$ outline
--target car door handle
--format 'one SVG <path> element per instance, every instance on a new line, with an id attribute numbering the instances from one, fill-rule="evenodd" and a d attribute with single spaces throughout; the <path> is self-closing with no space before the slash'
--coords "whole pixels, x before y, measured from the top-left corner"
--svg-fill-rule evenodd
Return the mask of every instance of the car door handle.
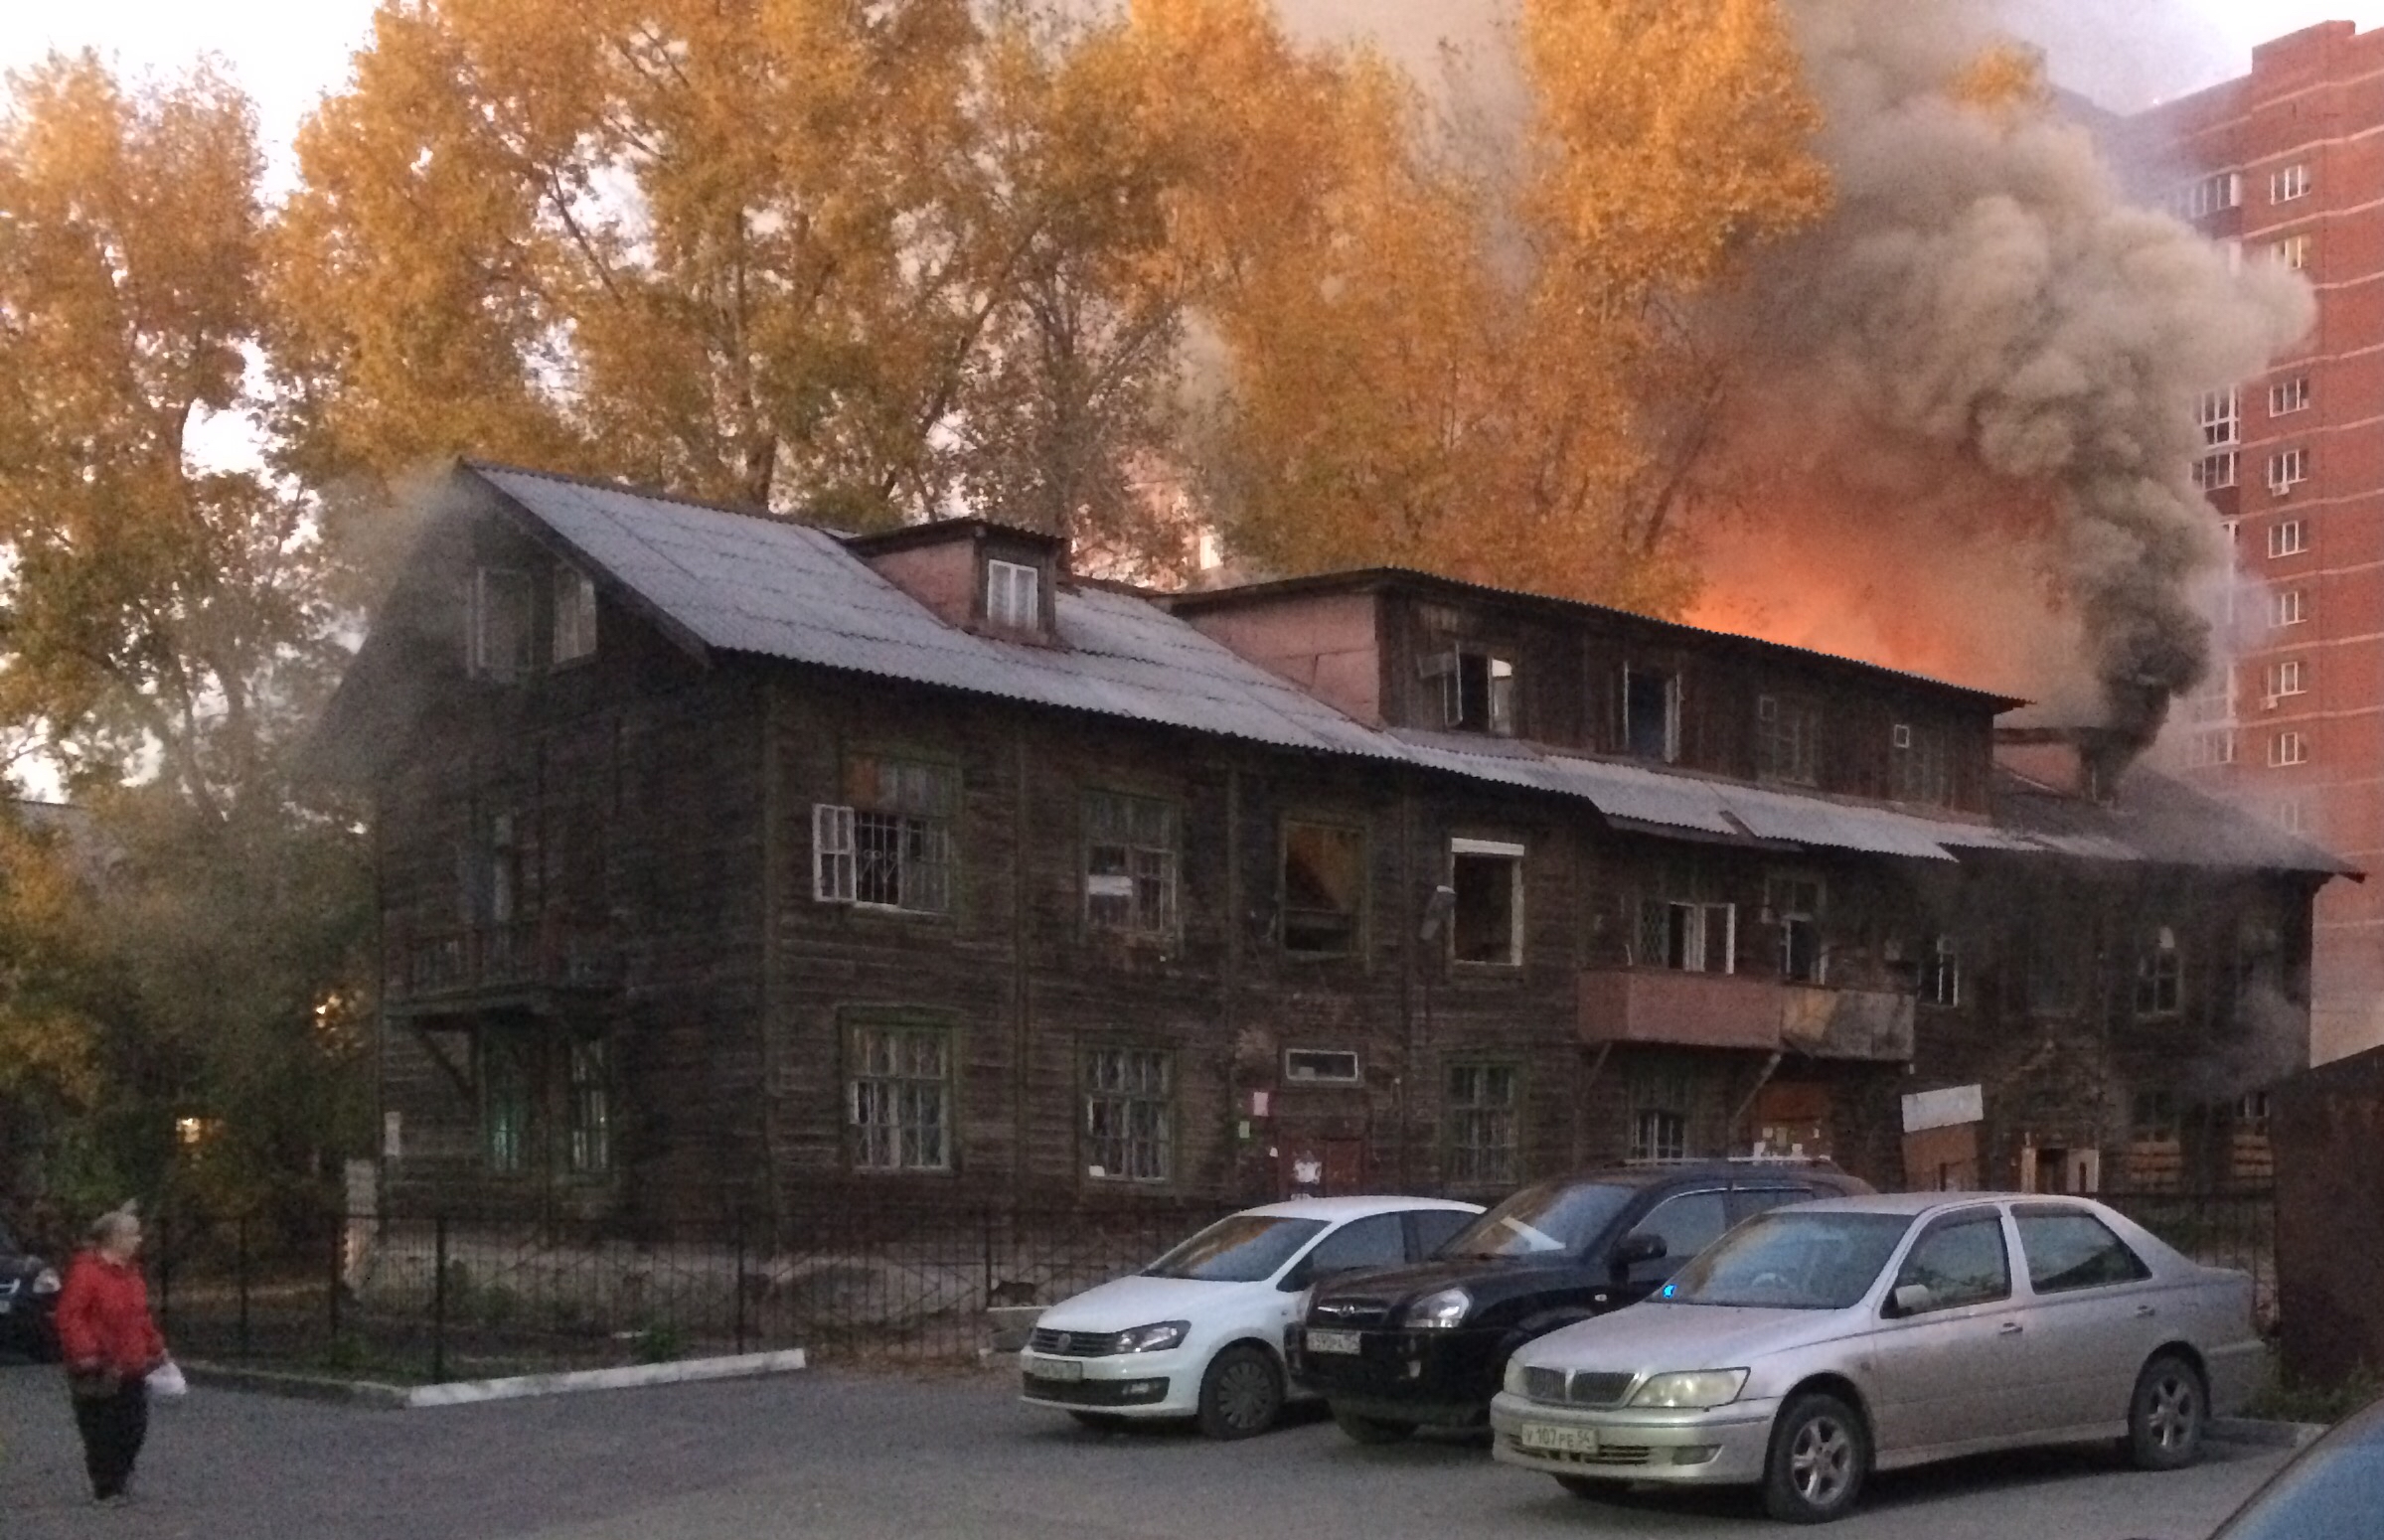
<path id="1" fill-rule="evenodd" d="M 2024 1329 L 2022 1323 L 2015 1321 L 2006 1321 L 1999 1325 L 1997 1334 L 2001 1336 L 2015 1336 L 2021 1334 Z"/>
<path id="2" fill-rule="evenodd" d="M 2157 1315 L 2157 1307 L 2148 1304 L 2138 1306 L 2133 1314 L 2138 1318 L 2150 1318 Z"/>

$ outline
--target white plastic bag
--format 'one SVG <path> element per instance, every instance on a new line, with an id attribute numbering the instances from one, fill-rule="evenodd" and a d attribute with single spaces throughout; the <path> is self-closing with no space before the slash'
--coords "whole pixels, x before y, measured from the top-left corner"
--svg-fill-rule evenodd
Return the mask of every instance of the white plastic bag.
<path id="1" fill-rule="evenodd" d="M 187 1397 L 189 1389 L 187 1379 L 177 1363 L 168 1358 L 146 1377 L 146 1386 L 151 1400 L 177 1401 Z"/>

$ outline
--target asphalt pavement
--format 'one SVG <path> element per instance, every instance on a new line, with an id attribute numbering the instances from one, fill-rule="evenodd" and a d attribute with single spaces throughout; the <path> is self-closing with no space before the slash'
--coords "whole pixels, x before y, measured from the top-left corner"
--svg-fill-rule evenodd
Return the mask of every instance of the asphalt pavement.
<path id="1" fill-rule="evenodd" d="M 817 1370 L 766 1380 L 585 1394 L 435 1410 L 382 1412 L 198 1387 L 187 1404 L 157 1409 L 133 1506 L 95 1511 L 85 1497 L 66 1399 L 55 1370 L 0 1366 L 0 1540 L 116 1536 L 138 1540 L 716 1540 L 823 1535 L 861 1540 L 1447 1540 L 1447 1536 L 1771 1540 L 1817 1532 L 1770 1524 L 1749 1495 L 1670 1493 L 1600 1503 L 1569 1496 L 1548 1479 L 1493 1464 L 1482 1442 L 1435 1438 L 1393 1448 L 1359 1448 L 1314 1418 L 1258 1440 L 1220 1446 L 1175 1430 L 1099 1435 L 1016 1403 L 1000 1375 L 878 1379 Z M 2280 1451 L 2216 1445 L 2204 1464 L 2172 1475 L 2132 1472 L 2103 1452 L 2031 1453 L 1878 1477 L 1860 1513 L 1823 1532 L 1836 1540 L 2196 1540 L 2286 1458 Z"/>

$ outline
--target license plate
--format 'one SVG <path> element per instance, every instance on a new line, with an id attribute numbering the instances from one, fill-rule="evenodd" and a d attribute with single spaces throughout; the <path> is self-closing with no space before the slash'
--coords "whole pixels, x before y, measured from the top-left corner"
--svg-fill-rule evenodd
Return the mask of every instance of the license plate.
<path id="1" fill-rule="evenodd" d="M 1307 1351 L 1328 1354 L 1358 1354 L 1361 1349 L 1361 1333 L 1350 1330 L 1312 1329 L 1305 1334 L 1304 1344 Z"/>
<path id="2" fill-rule="evenodd" d="M 1518 1440 L 1523 1449 L 1565 1454 L 1592 1455 L 1598 1452 L 1598 1436 L 1595 1429 L 1526 1423 L 1519 1429 Z"/>
<path id="3" fill-rule="evenodd" d="M 1081 1361 L 1061 1358 L 1036 1358 L 1028 1360 L 1025 1372 L 1032 1377 L 1051 1381 L 1074 1382 L 1083 1379 L 1084 1367 Z"/>

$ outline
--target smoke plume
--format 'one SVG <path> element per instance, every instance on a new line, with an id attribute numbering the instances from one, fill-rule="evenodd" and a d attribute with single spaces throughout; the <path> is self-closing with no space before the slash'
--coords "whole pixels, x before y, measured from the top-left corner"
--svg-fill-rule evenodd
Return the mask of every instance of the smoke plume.
<path id="1" fill-rule="evenodd" d="M 2050 104 L 2023 99 L 1982 106 L 1958 98 L 1952 86 L 1997 38 L 1986 9 L 1877 0 L 1799 0 L 1793 8 L 1811 81 L 1828 113 L 1822 149 L 1836 176 L 1837 205 L 1825 223 L 1768 258 L 1723 325 L 1746 382 L 1726 456 L 1744 494 L 1739 516 L 1707 533 L 1708 593 L 1697 618 L 2029 693 L 2070 714 L 2094 713 L 2134 748 L 2150 742 L 2172 697 L 2208 668 L 2209 628 L 2194 599 L 2224 558 L 2218 522 L 2192 482 L 2198 396 L 2252 377 L 2309 328 L 2312 302 L 2298 276 L 2246 261 L 2131 198 L 2091 132 Z"/>

